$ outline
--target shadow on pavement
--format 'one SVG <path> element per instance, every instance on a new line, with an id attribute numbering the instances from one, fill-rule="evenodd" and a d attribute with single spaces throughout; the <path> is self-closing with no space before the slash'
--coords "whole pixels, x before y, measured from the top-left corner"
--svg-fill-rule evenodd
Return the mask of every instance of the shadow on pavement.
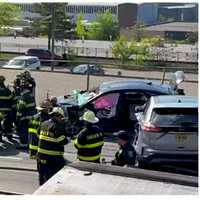
<path id="1" fill-rule="evenodd" d="M 3 142 L 0 142 L 0 156 L 12 156 L 17 155 L 21 152 L 26 152 L 28 153 L 27 149 L 26 151 L 18 150 L 15 148 L 19 145 L 19 141 L 17 137 L 13 137 L 13 139 L 11 140 L 9 140 L 5 137 L 3 137 Z"/>

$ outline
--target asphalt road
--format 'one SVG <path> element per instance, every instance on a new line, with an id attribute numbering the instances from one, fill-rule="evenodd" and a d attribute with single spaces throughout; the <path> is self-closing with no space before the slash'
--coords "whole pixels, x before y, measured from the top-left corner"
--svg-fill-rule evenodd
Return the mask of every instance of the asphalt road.
<path id="1" fill-rule="evenodd" d="M 37 186 L 37 174 L 33 173 L 29 173 L 26 171 L 12 171 L 8 170 L 6 171 L 1 169 L 9 166 L 16 166 L 19 168 L 27 167 L 28 168 L 35 169 L 36 165 L 34 161 L 30 161 L 28 157 L 28 153 L 26 152 L 16 150 L 15 147 L 17 145 L 17 141 L 13 142 L 15 143 L 5 142 L 0 144 L 0 177 L 1 181 L 0 188 L 1 188 L 7 191 L 11 190 L 19 193 L 24 189 L 25 193 L 30 194 Z M 64 73 L 58 73 L 46 72 L 34 71 L 31 75 L 35 78 L 37 85 L 36 91 L 37 103 L 47 96 L 46 95 L 48 90 L 51 96 L 56 96 L 65 94 L 69 94 L 73 89 L 86 89 L 86 81 L 87 77 L 82 75 L 75 75 Z M 106 142 L 103 149 L 103 157 L 108 161 L 112 160 L 117 149 L 117 144 L 115 143 Z M 189 83 L 187 82 L 182 85 L 186 91 L 187 95 L 193 95 L 197 96 L 198 92 L 198 83 Z M 11 84 L 15 77 L 18 72 L 14 70 L 0 69 L 0 74 L 6 76 L 6 84 Z M 65 158 L 71 162 L 76 159 L 76 151 L 71 144 L 65 146 Z M 113 77 L 90 76 L 90 87 L 96 86 L 100 83 L 106 80 L 113 80 Z M 149 77 L 157 77 L 161 75 L 159 72 L 143 72 L 131 71 L 134 75 L 138 75 Z M 191 80 L 192 79 L 197 80 L 197 76 L 189 74 Z M 3 181 L 7 182 L 4 186 Z M 12 177 L 6 178 L 11 175 Z M 28 179 L 32 179 L 31 181 Z"/>
<path id="2" fill-rule="evenodd" d="M 31 73 L 33 74 L 32 75 L 35 79 L 37 84 L 36 91 L 36 99 L 39 103 L 42 99 L 46 98 L 47 92 L 49 92 L 50 96 L 60 96 L 62 95 L 71 93 L 73 89 L 86 89 L 87 83 L 87 76 L 83 75 L 70 74 L 64 73 L 59 73 L 45 72 L 35 71 Z M 106 76 L 90 76 L 90 88 L 96 87 L 97 86 L 104 81 L 107 81 L 119 79 L 124 79 L 122 78 L 117 78 Z M 187 95 L 198 96 L 198 82 L 194 83 L 186 82 L 181 85 L 181 88 L 184 88 Z M 147 77 L 150 79 L 161 77 L 162 77 L 162 73 L 158 72 L 152 72 L 130 71 L 126 71 L 129 75 L 131 74 L 134 76 L 139 76 L 144 78 Z M 6 78 L 6 84 L 12 84 L 13 80 L 15 79 L 16 75 L 19 71 L 14 70 L 0 69 L 0 74 L 5 76 Z M 191 74 L 187 75 L 186 73 L 186 78 L 194 80 L 198 80 L 196 74 L 192 75 Z M 114 69 L 113 72 L 114 74 Z M 121 72 L 124 73 L 126 72 Z"/>
<path id="3" fill-rule="evenodd" d="M 1 178 L 0 185 L 0 192 L 3 191 L 10 192 L 18 194 L 32 194 L 38 187 L 38 175 L 36 172 L 26 171 L 14 170 L 10 170 L 0 169 L 0 180 Z"/>

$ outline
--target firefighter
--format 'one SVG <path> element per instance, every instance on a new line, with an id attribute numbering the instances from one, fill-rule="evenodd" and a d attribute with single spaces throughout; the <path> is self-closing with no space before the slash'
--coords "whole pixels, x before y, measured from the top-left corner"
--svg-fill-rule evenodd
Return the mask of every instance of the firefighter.
<path id="1" fill-rule="evenodd" d="M 14 97 L 13 102 L 14 100 L 13 107 L 13 121 L 15 124 L 16 126 L 16 119 L 17 107 L 17 103 L 20 98 L 21 94 L 21 82 L 22 74 L 20 73 L 18 74 L 17 74 L 16 78 L 13 83 L 13 90 L 12 92 Z"/>
<path id="2" fill-rule="evenodd" d="M 123 131 L 119 131 L 117 134 L 118 137 L 117 142 L 120 147 L 116 154 L 115 153 L 115 158 L 111 163 L 112 165 L 125 166 L 133 167 L 135 165 L 136 153 L 134 148 L 131 142 L 131 137 L 127 132 Z"/>
<path id="3" fill-rule="evenodd" d="M 50 101 L 53 107 L 60 107 L 57 101 L 58 101 L 57 98 L 58 97 L 52 96 L 50 99 Z"/>
<path id="4" fill-rule="evenodd" d="M 41 123 L 47 120 L 49 120 L 49 111 L 51 110 L 52 106 L 50 102 L 51 101 L 45 100 L 39 105 L 41 106 L 37 107 L 38 113 L 35 115 L 33 117 L 30 121 L 28 130 L 29 136 L 29 154 L 31 159 L 35 159 L 36 157 L 38 145 L 39 137 L 40 127 Z"/>
<path id="5" fill-rule="evenodd" d="M 35 91 L 36 83 L 34 79 L 31 75 L 31 73 L 27 70 L 25 70 L 22 75 L 23 77 L 23 79 L 26 83 L 27 81 L 27 84 L 34 97 L 35 97 Z"/>
<path id="6" fill-rule="evenodd" d="M 4 133 L 10 141 L 11 138 L 12 140 L 12 117 L 13 101 L 13 97 L 12 93 L 9 88 L 6 87 L 4 81 L 5 83 L 5 77 L 1 75 L 0 76 L 0 108 L 1 122 L 0 126 L 1 128 L 1 132 L 5 132 Z M 0 141 L 2 141 L 2 133 L 0 136 Z"/>
<path id="7" fill-rule="evenodd" d="M 22 81 L 22 89 L 20 98 L 17 104 L 17 108 L 16 119 L 17 128 L 20 139 L 20 146 L 17 147 L 17 149 L 27 150 L 28 148 L 28 132 L 29 122 L 32 117 L 36 114 L 36 107 L 35 100 L 30 90 L 30 88 L 27 82 Z"/>
<path id="8" fill-rule="evenodd" d="M 103 134 L 102 132 L 96 124 L 99 120 L 95 115 L 94 112 L 87 110 L 89 111 L 84 112 L 83 116 L 79 119 L 82 120 L 83 120 L 85 124 L 85 128 L 82 129 L 75 140 L 73 140 L 75 148 L 78 150 L 77 153 L 77 157 L 80 161 L 84 161 L 91 162 L 100 163 L 100 160 L 102 147 L 104 143 Z"/>
<path id="9" fill-rule="evenodd" d="M 68 133 L 66 132 L 65 125 L 64 111 L 60 107 L 56 107 L 49 113 L 50 117 L 50 120 L 46 121 L 41 124 L 41 128 L 40 130 L 38 147 L 37 158 L 37 166 L 39 174 L 39 184 L 41 185 L 44 183 L 56 173 L 65 165 L 65 161 L 63 156 L 64 152 L 64 145 L 68 143 L 68 139 L 67 137 Z"/>

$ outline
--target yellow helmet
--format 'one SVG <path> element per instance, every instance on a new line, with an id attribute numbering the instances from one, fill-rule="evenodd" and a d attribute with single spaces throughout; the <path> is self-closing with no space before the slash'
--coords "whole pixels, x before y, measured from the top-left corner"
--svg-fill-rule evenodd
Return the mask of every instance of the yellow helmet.
<path id="1" fill-rule="evenodd" d="M 99 119 L 95 116 L 94 112 L 93 112 L 89 110 L 85 112 L 84 113 L 82 117 L 80 117 L 80 120 L 83 120 L 91 123 L 95 123 L 99 122 Z"/>

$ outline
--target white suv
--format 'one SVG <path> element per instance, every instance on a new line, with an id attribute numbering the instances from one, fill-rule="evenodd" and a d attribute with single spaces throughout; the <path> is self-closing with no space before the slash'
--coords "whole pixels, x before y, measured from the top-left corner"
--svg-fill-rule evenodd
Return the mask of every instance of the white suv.
<path id="1" fill-rule="evenodd" d="M 198 168 L 198 99 L 195 97 L 170 95 L 168 96 L 154 96 L 150 98 L 143 113 L 137 113 L 138 124 L 136 128 L 136 136 L 134 142 L 134 146 L 136 151 L 138 163 L 139 167 L 146 168 L 153 164 L 160 164 L 165 165 L 172 164 L 185 165 L 189 163 Z"/>

